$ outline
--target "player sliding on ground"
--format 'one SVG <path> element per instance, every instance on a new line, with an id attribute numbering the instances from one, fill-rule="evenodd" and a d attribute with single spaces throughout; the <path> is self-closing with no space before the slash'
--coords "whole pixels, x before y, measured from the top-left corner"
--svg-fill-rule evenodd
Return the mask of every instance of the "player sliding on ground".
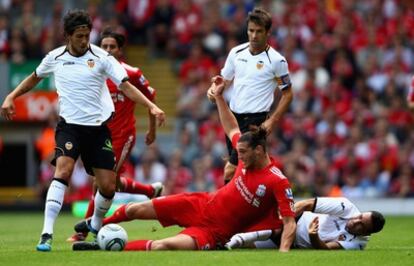
<path id="1" fill-rule="evenodd" d="M 234 178 L 225 186 L 214 193 L 186 193 L 158 198 L 145 202 L 124 205 L 115 211 L 114 215 L 105 219 L 104 223 L 117 223 L 136 219 L 157 220 L 164 226 L 178 225 L 186 228 L 177 235 L 159 240 L 143 240 L 129 241 L 125 248 L 127 250 L 210 250 L 223 246 L 236 232 L 241 232 L 255 224 L 259 220 L 264 220 L 273 215 L 278 209 L 281 215 L 273 218 L 278 221 L 279 229 L 283 225 L 284 230 L 281 236 L 281 244 L 279 250 L 283 252 L 289 251 L 294 239 L 296 226 L 294 218 L 295 214 L 293 210 L 293 198 L 288 180 L 274 164 L 266 151 L 266 131 L 261 128 L 241 134 L 236 119 L 229 109 L 222 95 L 224 80 L 217 79 L 212 85 L 222 125 L 227 135 L 232 141 L 233 145 L 238 151 L 239 161 Z M 78 242 L 73 245 L 73 250 L 93 250 L 99 248 L 96 242 Z"/>
<path id="2" fill-rule="evenodd" d="M 361 213 L 354 204 L 345 198 L 331 198 L 319 197 L 321 198 L 308 199 L 295 203 L 297 222 L 297 226 L 296 237 L 294 243 L 294 248 L 315 249 L 331 249 L 362 250 L 365 248 L 371 234 L 381 231 L 385 223 L 385 219 L 381 213 L 374 211 Z M 280 242 L 280 231 L 276 232 L 272 230 L 263 230 L 253 232 L 236 234 L 225 246 L 227 249 L 231 249 L 244 247 L 259 248 L 276 248 Z"/>

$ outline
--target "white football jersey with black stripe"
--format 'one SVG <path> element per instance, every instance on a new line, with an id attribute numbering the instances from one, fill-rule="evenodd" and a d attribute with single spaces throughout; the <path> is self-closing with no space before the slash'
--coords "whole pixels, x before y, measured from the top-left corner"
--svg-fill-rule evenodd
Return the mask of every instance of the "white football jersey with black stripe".
<path id="1" fill-rule="evenodd" d="M 59 115 L 65 119 L 67 123 L 73 124 L 93 126 L 100 125 L 109 118 L 114 111 L 114 106 L 108 89 L 106 85 L 106 81 L 109 77 L 118 87 L 122 81 L 128 77 L 126 71 L 116 59 L 105 51 L 97 46 L 91 44 L 90 47 L 84 55 L 78 56 L 71 55 L 65 46 L 54 49 L 45 56 L 35 72 L 36 76 L 43 77 L 53 74 L 58 95 L 59 109 Z"/>
<path id="2" fill-rule="evenodd" d="M 357 216 L 361 213 L 354 204 L 345 198 L 328 198 L 320 197 L 316 199 L 316 204 L 314 212 L 304 212 L 297 224 L 297 227 L 295 245 L 299 248 L 313 248 L 309 238 L 308 231 L 309 226 L 313 219 L 317 216 L 319 217 L 319 238 L 325 242 L 337 242 L 345 249 L 354 249 L 361 250 L 365 248 L 369 237 L 365 236 L 356 236 L 346 231 L 345 227 L 348 219 Z"/>

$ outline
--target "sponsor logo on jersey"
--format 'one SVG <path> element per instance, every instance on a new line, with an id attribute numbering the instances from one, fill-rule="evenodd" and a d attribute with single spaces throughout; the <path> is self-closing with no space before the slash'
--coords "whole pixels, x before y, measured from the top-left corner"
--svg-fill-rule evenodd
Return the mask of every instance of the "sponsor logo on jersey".
<path id="1" fill-rule="evenodd" d="M 112 144 L 110 139 L 106 139 L 105 141 L 105 145 L 102 149 L 104 150 L 111 151 L 113 150 Z"/>
<path id="2" fill-rule="evenodd" d="M 67 62 L 65 62 L 64 61 L 63 66 L 68 65 L 74 65 L 75 63 L 76 62 L 69 61 Z"/>
<path id="3" fill-rule="evenodd" d="M 88 59 L 87 62 L 87 66 L 88 64 L 89 68 L 93 68 L 95 65 L 95 61 L 92 59 Z"/>
<path id="4" fill-rule="evenodd" d="M 338 238 L 338 241 L 346 241 L 347 238 L 345 234 L 340 234 Z"/>
<path id="5" fill-rule="evenodd" d="M 256 64 L 257 69 L 260 70 L 263 68 L 264 64 L 265 63 L 261 60 L 259 60 Z"/>
<path id="6" fill-rule="evenodd" d="M 264 197 L 264 196 L 266 192 L 266 186 L 262 184 L 260 184 L 257 189 L 256 191 L 256 195 L 259 197 Z"/>
<path id="7" fill-rule="evenodd" d="M 285 194 L 287 198 L 293 200 L 293 193 L 291 189 L 290 188 L 286 188 L 288 189 L 285 189 Z"/>
<path id="8" fill-rule="evenodd" d="M 120 102 L 124 102 L 125 101 L 125 97 L 123 93 L 121 92 L 114 92 L 116 93 L 111 93 L 111 97 L 114 103 Z"/>
<path id="9" fill-rule="evenodd" d="M 240 58 L 237 60 L 243 62 L 247 63 L 248 61 L 248 60 L 241 58 Z"/>
<path id="10" fill-rule="evenodd" d="M 65 143 L 65 147 L 67 150 L 71 150 L 73 148 L 73 144 L 71 142 L 67 142 Z"/>
<path id="11" fill-rule="evenodd" d="M 240 193 L 243 198 L 248 204 L 252 204 L 254 196 L 254 194 L 253 194 L 249 191 L 247 187 L 244 183 L 241 176 L 238 176 L 235 181 L 235 184 L 236 188 Z"/>

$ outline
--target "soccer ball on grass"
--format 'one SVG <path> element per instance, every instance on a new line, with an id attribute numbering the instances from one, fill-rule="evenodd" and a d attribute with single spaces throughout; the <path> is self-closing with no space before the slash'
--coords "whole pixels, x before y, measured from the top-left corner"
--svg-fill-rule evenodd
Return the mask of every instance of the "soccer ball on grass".
<path id="1" fill-rule="evenodd" d="M 107 224 L 100 229 L 97 235 L 97 241 L 99 246 L 101 250 L 115 251 L 119 251 L 123 250 L 127 242 L 127 234 L 125 230 L 120 225 L 116 224 Z"/>

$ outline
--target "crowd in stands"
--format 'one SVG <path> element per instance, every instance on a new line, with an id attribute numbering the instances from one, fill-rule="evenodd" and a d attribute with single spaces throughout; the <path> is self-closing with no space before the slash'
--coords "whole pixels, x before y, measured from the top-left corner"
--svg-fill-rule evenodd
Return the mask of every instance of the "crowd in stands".
<path id="1" fill-rule="evenodd" d="M 165 151 L 154 145 L 142 152 L 130 172 L 131 177 L 146 183 L 164 181 L 168 193 L 205 190 L 212 191 L 223 185 L 222 172 L 226 150 L 224 136 L 215 106 L 206 99 L 206 92 L 212 76 L 219 73 L 229 50 L 236 45 L 247 41 L 245 20 L 247 14 L 257 4 L 272 13 L 273 21 L 270 44 L 288 60 L 294 93 L 294 99 L 287 114 L 269 138 L 269 149 L 283 171 L 290 179 L 296 197 L 322 196 L 343 196 L 351 198 L 384 197 L 414 197 L 414 115 L 408 110 L 405 99 L 414 70 L 414 5 L 404 0 L 308 0 L 297 1 L 269 0 L 155 0 L 116 0 L 110 1 L 87 1 L 82 7 L 87 9 L 93 17 L 92 43 L 97 41 L 101 29 L 108 25 L 126 34 L 130 44 L 144 44 L 151 48 L 151 56 L 168 58 L 173 61 L 180 86 L 177 90 L 177 126 L 174 151 Z M 35 7 L 35 1 L 11 1 L 0 1 L 0 60 L 21 63 L 28 59 L 39 59 L 49 50 L 63 43 L 60 22 L 65 9 L 73 7 L 74 1 L 54 2 L 46 16 L 40 16 Z"/>

